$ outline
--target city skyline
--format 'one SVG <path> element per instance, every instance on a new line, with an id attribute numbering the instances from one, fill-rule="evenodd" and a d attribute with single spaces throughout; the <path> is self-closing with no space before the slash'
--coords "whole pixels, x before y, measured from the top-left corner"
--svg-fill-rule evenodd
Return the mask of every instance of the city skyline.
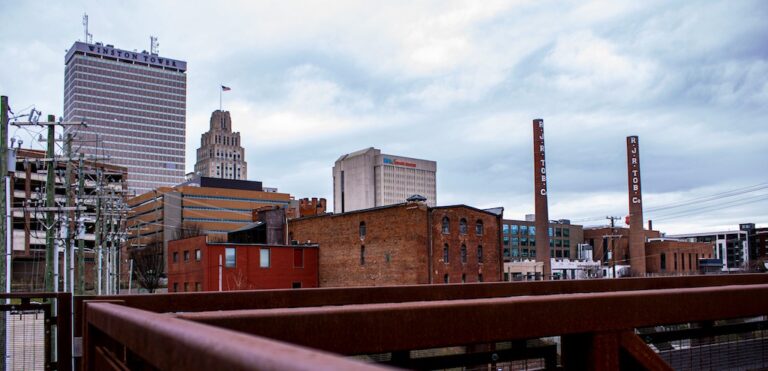
<path id="1" fill-rule="evenodd" d="M 272 2 L 250 7 L 219 7 L 208 5 L 183 10 L 179 20 L 167 17 L 179 8 L 168 3 L 131 9 L 97 3 L 0 5 L 13 20 L 33 17 L 54 29 L 7 28 L 0 51 L 17 62 L 0 71 L 0 88 L 16 110 L 33 104 L 45 114 L 62 115 L 63 50 L 83 35 L 80 20 L 84 9 L 90 16 L 92 39 L 130 50 L 149 49 L 149 34 L 160 36 L 161 53 L 189 62 L 187 114 L 186 171 L 192 171 L 199 136 L 207 129 L 209 113 L 217 107 L 220 82 L 233 89 L 224 95 L 224 109 L 232 112 L 232 120 L 252 125 L 241 129 L 252 179 L 259 179 L 300 197 L 332 197 L 331 167 L 340 154 L 371 146 L 439 162 L 437 185 L 441 204 L 464 203 L 480 207 L 505 206 L 506 218 L 517 219 L 534 210 L 530 121 L 542 117 L 546 127 L 550 219 L 567 218 L 584 225 L 604 224 L 600 217 L 627 215 L 625 136 L 640 136 L 646 217 L 660 230 L 675 233 L 738 228 L 740 222 L 768 223 L 765 208 L 768 130 L 764 124 L 768 104 L 768 52 L 759 42 L 767 35 L 766 6 L 758 2 L 690 4 L 592 2 L 578 5 L 526 4 L 401 3 L 383 9 L 369 4 L 324 4 L 293 8 Z M 674 204 L 711 195 L 714 200 L 696 207 Z M 131 27 L 138 18 L 150 27 Z M 745 190 L 730 198 L 723 192 Z"/>

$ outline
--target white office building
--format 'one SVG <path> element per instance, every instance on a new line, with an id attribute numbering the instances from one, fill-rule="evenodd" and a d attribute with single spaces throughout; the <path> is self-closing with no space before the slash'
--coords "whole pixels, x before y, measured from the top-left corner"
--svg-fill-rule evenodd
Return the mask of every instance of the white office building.
<path id="1" fill-rule="evenodd" d="M 366 149 L 343 155 L 336 161 L 333 169 L 334 203 L 334 212 L 344 212 L 405 202 L 407 198 L 416 195 L 424 196 L 428 206 L 436 206 L 436 162 L 399 156 L 382 154 L 380 150 L 371 147 Z"/>

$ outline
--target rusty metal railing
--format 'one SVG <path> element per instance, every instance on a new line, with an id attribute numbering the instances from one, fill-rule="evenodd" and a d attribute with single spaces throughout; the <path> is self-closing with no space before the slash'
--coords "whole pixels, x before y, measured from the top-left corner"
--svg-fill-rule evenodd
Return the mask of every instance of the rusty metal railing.
<path id="1" fill-rule="evenodd" d="M 157 369 L 198 370 L 380 370 L 382 367 L 339 357 L 323 352 L 229 330 L 183 320 L 107 302 L 92 302 L 86 304 L 85 369 L 90 370 Z"/>
<path id="2" fill-rule="evenodd" d="M 513 360 L 528 357 L 541 358 L 543 367 L 558 365 L 571 369 L 616 369 L 627 368 L 670 369 L 668 363 L 638 335 L 639 329 L 683 323 L 708 323 L 730 319 L 768 315 L 768 275 L 717 276 L 451 285 L 367 288 L 287 290 L 108 297 L 109 302 L 85 300 L 77 306 L 83 309 L 80 328 L 85 332 L 85 369 L 156 368 L 218 369 L 309 368 L 359 369 L 367 365 L 341 356 L 387 354 L 386 364 L 402 367 L 422 367 L 470 362 L 495 365 L 498 360 Z M 462 351 L 436 357 L 412 358 L 416 350 L 462 346 Z M 553 337 L 561 349 L 558 359 L 552 358 L 552 342 L 544 341 L 537 347 L 526 347 L 524 341 Z M 659 339 L 691 335 L 691 331 L 682 333 L 652 334 Z M 251 353 L 257 346 L 272 351 Z M 498 342 L 508 342 L 511 347 L 501 349 Z M 211 333 L 213 341 L 204 340 Z M 723 327 L 709 332 L 727 330 Z"/>

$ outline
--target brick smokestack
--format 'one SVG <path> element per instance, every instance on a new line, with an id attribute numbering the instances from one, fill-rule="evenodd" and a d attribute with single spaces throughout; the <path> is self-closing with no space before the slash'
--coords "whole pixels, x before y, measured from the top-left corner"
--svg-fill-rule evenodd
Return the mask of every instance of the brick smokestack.
<path id="1" fill-rule="evenodd" d="M 548 214 L 547 187 L 547 180 L 545 156 L 544 131 L 544 124 L 542 119 L 535 119 L 533 122 L 533 141 L 534 175 L 535 207 L 535 222 L 536 232 L 535 236 L 536 250 L 536 262 L 543 262 L 543 273 L 544 279 L 549 279 L 551 276 L 550 252 L 548 230 L 549 221 Z"/>
<path id="2" fill-rule="evenodd" d="M 645 247 L 645 239 L 642 203 L 641 181 L 639 153 L 639 141 L 637 136 L 627 136 L 628 184 L 629 212 L 629 222 L 630 226 L 629 241 L 629 255 L 631 272 L 632 276 L 645 276 L 646 272 Z"/>

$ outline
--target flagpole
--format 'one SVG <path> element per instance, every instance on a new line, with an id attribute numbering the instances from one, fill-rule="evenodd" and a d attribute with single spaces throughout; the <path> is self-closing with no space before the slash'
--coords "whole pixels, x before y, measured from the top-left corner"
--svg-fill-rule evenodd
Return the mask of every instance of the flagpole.
<path id="1" fill-rule="evenodd" d="M 220 111 L 222 111 L 222 102 L 223 88 L 223 84 L 221 84 L 219 89 L 220 95 Z"/>

